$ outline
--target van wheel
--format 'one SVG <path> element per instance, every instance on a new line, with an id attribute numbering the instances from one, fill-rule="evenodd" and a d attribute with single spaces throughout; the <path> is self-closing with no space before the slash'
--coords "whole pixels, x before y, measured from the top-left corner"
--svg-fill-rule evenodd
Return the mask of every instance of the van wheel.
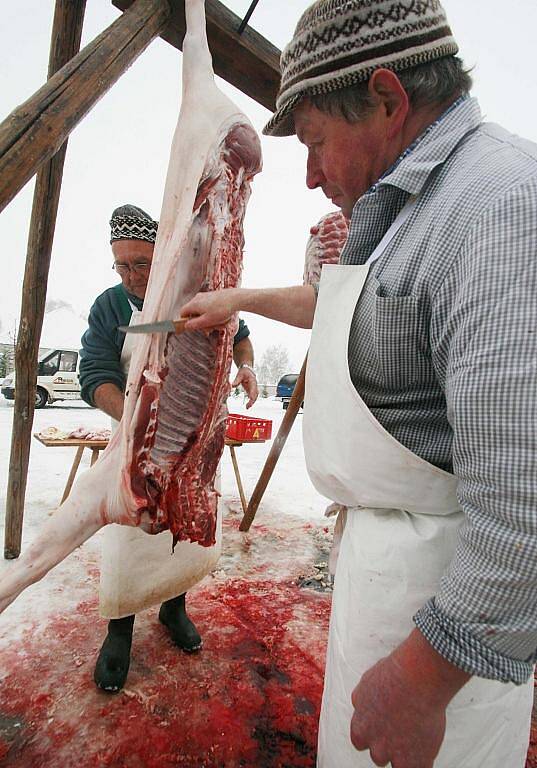
<path id="1" fill-rule="evenodd" d="M 38 409 L 43 408 L 47 405 L 48 399 L 48 395 L 47 391 L 40 387 L 38 387 L 36 391 L 35 402 L 35 408 Z"/>

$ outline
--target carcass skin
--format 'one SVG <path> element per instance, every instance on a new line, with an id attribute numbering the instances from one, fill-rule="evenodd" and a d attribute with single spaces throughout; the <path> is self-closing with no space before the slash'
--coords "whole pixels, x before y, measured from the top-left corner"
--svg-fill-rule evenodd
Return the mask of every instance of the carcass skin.
<path id="1" fill-rule="evenodd" d="M 323 264 L 328 263 L 334 264 L 339 262 L 340 254 L 347 239 L 349 222 L 340 210 L 328 214 L 321 218 L 318 223 L 310 228 L 310 236 L 306 250 L 303 281 L 305 285 L 319 282 Z"/>
<path id="2" fill-rule="evenodd" d="M 71 494 L 0 583 L 0 611 L 4 610 L 23 589 L 40 578 L 104 525 L 112 522 L 141 527 L 150 534 L 170 529 L 175 541 L 191 541 L 208 548 L 215 543 L 217 493 L 214 488 L 215 473 L 224 445 L 226 408 L 235 320 L 224 329 L 211 332 L 141 335 L 130 365 L 123 418 L 101 459 L 76 482 Z M 141 319 L 144 323 L 180 317 L 182 306 L 200 290 L 212 290 L 239 285 L 243 246 L 242 223 L 250 191 L 250 180 L 261 168 L 260 140 L 245 116 L 216 88 L 206 36 L 203 0 L 186 0 L 187 33 L 183 45 L 183 90 L 181 108 L 172 147 L 153 262 Z"/>

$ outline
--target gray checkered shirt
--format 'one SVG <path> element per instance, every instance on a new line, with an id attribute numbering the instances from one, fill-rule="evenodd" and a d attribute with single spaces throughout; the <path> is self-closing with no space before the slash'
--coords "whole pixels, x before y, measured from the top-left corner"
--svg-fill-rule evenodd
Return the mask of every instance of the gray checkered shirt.
<path id="1" fill-rule="evenodd" d="M 340 258 L 343 264 L 364 264 L 410 195 L 420 195 L 415 210 L 382 257 L 373 265 L 354 314 L 349 343 L 349 365 L 354 385 L 379 422 L 402 444 L 431 463 L 454 473 L 458 479 L 458 497 L 465 517 L 454 558 L 442 580 L 439 592 L 413 617 L 418 627 L 439 654 L 470 673 L 483 677 L 520 683 L 528 679 L 537 656 L 537 510 L 536 506 L 537 300 L 537 146 L 507 133 L 496 125 L 483 123 L 476 99 L 466 99 L 449 112 L 388 175 L 355 204 L 347 245 Z"/>

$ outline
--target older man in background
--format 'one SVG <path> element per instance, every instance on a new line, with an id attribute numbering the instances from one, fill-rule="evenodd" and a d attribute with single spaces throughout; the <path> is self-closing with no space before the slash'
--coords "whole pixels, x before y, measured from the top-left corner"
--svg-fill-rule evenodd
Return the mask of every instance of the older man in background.
<path id="1" fill-rule="evenodd" d="M 135 613 L 151 605 L 160 603 L 159 620 L 168 628 L 172 641 L 186 653 L 201 649 L 201 637 L 185 610 L 185 594 L 177 594 L 176 584 L 181 573 L 182 547 L 177 547 L 173 556 L 171 538 L 168 532 L 150 536 L 135 528 L 113 525 L 104 530 L 101 568 L 100 601 L 101 615 L 109 619 L 108 631 L 97 660 L 94 676 L 97 687 L 109 692 L 117 692 L 123 687 L 129 667 Z M 132 352 L 137 336 L 120 332 L 117 327 L 137 322 L 141 313 L 149 277 L 158 225 L 144 210 L 132 205 L 124 205 L 114 210 L 110 223 L 111 229 L 110 241 L 114 260 L 113 265 L 122 282 L 108 289 L 96 299 L 89 316 L 89 327 L 82 339 L 80 378 L 83 399 L 110 415 L 117 425 L 123 412 L 125 386 Z M 238 370 L 232 386 L 243 386 L 248 396 L 247 408 L 257 400 L 258 388 L 253 367 L 254 355 L 246 324 L 240 319 L 233 349 L 233 358 Z"/>
<path id="2" fill-rule="evenodd" d="M 319 765 L 323 768 L 364 768 L 389 765 L 398 768 L 524 768 L 533 695 L 532 675 L 537 646 L 537 542 L 535 441 L 537 374 L 537 146 L 483 121 L 442 6 L 437 0 L 318 0 L 303 15 L 282 57 L 282 82 L 276 112 L 264 131 L 274 137 L 295 134 L 307 149 L 307 186 L 321 189 L 351 220 L 348 240 L 339 265 L 324 265 L 318 295 L 312 286 L 257 290 L 243 288 L 198 295 L 184 307 L 184 314 L 198 315 L 186 327 L 201 328 L 219 325 L 237 311 L 250 311 L 301 327 L 313 327 L 306 382 L 304 445 L 309 473 L 317 489 L 343 507 L 319 739 Z"/>

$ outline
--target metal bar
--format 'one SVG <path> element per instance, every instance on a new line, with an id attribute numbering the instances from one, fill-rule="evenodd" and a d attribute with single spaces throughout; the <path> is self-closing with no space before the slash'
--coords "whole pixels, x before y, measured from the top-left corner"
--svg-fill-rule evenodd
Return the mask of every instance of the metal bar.
<path id="1" fill-rule="evenodd" d="M 252 15 L 259 1 L 260 0 L 253 0 L 247 12 L 238 29 L 238 34 L 241 35 L 246 27 L 250 18 Z"/>

